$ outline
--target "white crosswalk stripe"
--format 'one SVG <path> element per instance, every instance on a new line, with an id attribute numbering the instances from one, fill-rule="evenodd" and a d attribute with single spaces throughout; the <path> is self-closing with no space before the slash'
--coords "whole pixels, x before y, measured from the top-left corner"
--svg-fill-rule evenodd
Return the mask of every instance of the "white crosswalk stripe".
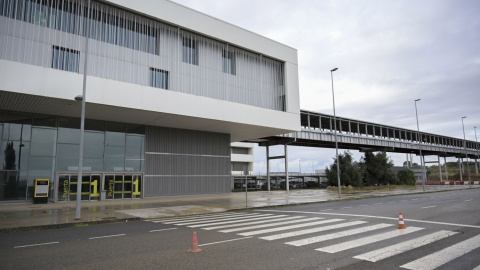
<path id="1" fill-rule="evenodd" d="M 365 221 L 352 221 L 354 222 L 349 222 L 332 225 L 309 229 L 297 231 L 290 232 L 279 234 L 262 237 L 260 237 L 260 239 L 269 240 L 275 240 L 280 239 L 297 236 L 308 234 L 325 231 L 330 230 L 343 228 L 351 226 L 363 224 L 368 223 Z M 332 219 L 331 222 L 343 221 L 343 219 Z"/>
<path id="2" fill-rule="evenodd" d="M 317 251 L 321 251 L 329 253 L 334 253 L 361 246 L 373 243 L 400 236 L 418 231 L 425 229 L 418 227 L 409 227 L 406 229 L 397 229 L 393 231 L 388 232 L 371 236 L 365 237 L 358 239 L 345 242 L 338 244 L 325 247 L 316 249 Z"/>
<path id="3" fill-rule="evenodd" d="M 271 217 L 267 220 L 256 221 L 240 223 L 231 224 L 218 226 L 210 227 L 206 227 L 202 229 L 208 230 L 212 230 L 229 228 L 243 226 L 248 226 L 258 224 L 263 224 L 266 222 L 270 222 L 283 221 L 288 220 L 297 219 L 305 216 L 296 216 L 292 217 L 292 216 L 285 217 L 277 216 L 273 216 L 275 217 Z"/>
<path id="4" fill-rule="evenodd" d="M 427 270 L 434 269 L 446 263 L 467 253 L 475 249 L 480 247 L 480 235 L 476 236 L 461 242 L 436 252 L 401 266 L 400 267 L 408 269 L 416 269 Z"/>
<path id="5" fill-rule="evenodd" d="M 242 216 L 246 214 L 238 213 L 220 213 L 218 214 L 211 214 L 199 216 L 176 217 L 172 218 L 160 219 L 156 219 L 148 220 L 148 221 L 156 223 L 165 223 L 165 224 L 178 222 L 181 221 L 197 220 L 202 219 L 214 219 L 219 217 L 238 216 Z"/>
<path id="6" fill-rule="evenodd" d="M 263 215 L 245 216 L 225 217 L 213 220 L 201 220 L 184 222 L 176 223 L 172 223 L 174 224 L 182 226 L 192 225 L 192 227 L 194 227 L 193 225 L 198 224 L 202 224 L 209 223 L 226 221 L 239 220 L 243 220 L 256 217 L 268 217 L 273 216 L 270 214 L 268 215 Z"/>
<path id="7" fill-rule="evenodd" d="M 226 233 L 235 232 L 239 231 L 243 231 L 261 228 L 278 226 L 283 225 L 295 223 L 311 221 L 316 220 L 320 220 L 320 218 L 305 218 L 301 217 L 303 218 L 298 218 L 293 220 L 282 222 L 270 223 L 257 225 L 253 226 L 237 228 L 222 230 L 219 232 Z"/>
<path id="8" fill-rule="evenodd" d="M 443 230 L 421 237 L 417 238 L 394 245 L 383 248 L 359 255 L 354 257 L 355 258 L 364 260 L 374 262 L 408 251 L 434 242 L 450 236 L 458 233 L 456 232 Z"/>
<path id="9" fill-rule="evenodd" d="M 222 225 L 236 223 L 247 221 L 252 221 L 266 222 L 264 221 L 269 220 L 286 217 L 286 215 L 282 215 L 272 216 L 268 215 L 270 216 L 261 216 L 253 218 L 251 217 L 244 217 L 240 219 L 231 220 L 218 222 L 208 223 L 204 223 L 195 225 L 187 226 L 193 228 L 199 227 L 203 227 L 217 225 Z"/>
<path id="10" fill-rule="evenodd" d="M 393 226 L 392 224 L 377 224 L 375 225 L 371 225 L 366 227 L 358 228 L 350 230 L 340 232 L 324 235 L 308 238 L 295 241 L 287 242 L 285 244 L 296 246 L 301 246 L 320 242 L 339 238 L 343 237 L 362 233 L 366 232 L 380 229 Z"/>
<path id="11" fill-rule="evenodd" d="M 307 223 L 304 223 L 292 225 L 282 227 L 278 227 L 261 230 L 253 231 L 244 233 L 240 233 L 237 235 L 247 236 L 251 236 L 261 234 L 269 233 L 273 232 L 286 230 L 300 228 L 317 225 L 319 225 L 333 222 L 330 220 L 322 220 L 320 221 L 311 222 Z"/>
<path id="12" fill-rule="evenodd" d="M 219 221 L 223 220 L 239 218 L 254 217 L 259 216 L 263 216 L 265 215 L 253 214 L 248 214 L 246 215 L 241 215 L 227 216 L 217 217 L 213 219 L 211 218 L 202 218 L 191 220 L 180 220 L 176 221 L 164 222 L 162 223 L 169 224 L 173 224 L 186 225 L 198 223 L 211 221 L 211 220 L 215 221 Z"/>

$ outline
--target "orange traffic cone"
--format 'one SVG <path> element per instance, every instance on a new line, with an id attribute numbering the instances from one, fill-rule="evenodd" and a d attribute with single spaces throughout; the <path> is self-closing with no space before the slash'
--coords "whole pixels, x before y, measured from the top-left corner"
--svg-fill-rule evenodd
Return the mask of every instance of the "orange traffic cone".
<path id="1" fill-rule="evenodd" d="M 406 225 L 405 227 L 404 222 L 403 216 L 401 211 L 399 214 L 399 224 L 397 228 L 400 229 L 406 229 Z"/>
<path id="2" fill-rule="evenodd" d="M 197 236 L 196 232 L 193 232 L 191 248 L 188 250 L 186 251 L 191 252 L 198 252 L 202 250 L 198 248 Z"/>

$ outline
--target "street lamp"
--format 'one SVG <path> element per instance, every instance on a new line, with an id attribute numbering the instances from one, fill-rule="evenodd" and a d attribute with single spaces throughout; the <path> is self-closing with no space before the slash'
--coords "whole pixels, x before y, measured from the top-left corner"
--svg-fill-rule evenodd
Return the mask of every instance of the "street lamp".
<path id="1" fill-rule="evenodd" d="M 90 25 L 90 20 L 88 17 L 87 22 L 87 32 L 85 38 L 85 52 L 84 63 L 83 86 L 83 91 L 81 96 L 76 96 L 74 100 L 82 102 L 81 109 L 81 124 L 80 135 L 79 156 L 79 160 L 77 180 L 76 208 L 76 215 L 75 219 L 78 220 L 81 218 L 81 204 L 82 182 L 83 160 L 84 129 L 85 119 L 85 112 L 86 90 L 87 69 L 88 51 L 88 41 Z M 88 2 L 87 12 L 91 11 L 90 10 L 90 0 Z"/>
<path id="2" fill-rule="evenodd" d="M 464 138 L 464 149 L 467 161 L 467 170 L 468 174 L 469 188 L 471 188 L 471 181 L 470 177 L 469 164 L 467 151 L 466 146 L 466 140 L 464 127 L 464 123 L 463 119 L 467 117 L 468 116 L 463 116 L 462 119 L 462 126 Z M 461 171 L 460 173 L 462 173 Z"/>
<path id="3" fill-rule="evenodd" d="M 421 160 L 421 165 L 422 183 L 423 191 L 425 191 L 425 183 L 424 166 L 422 153 L 421 144 L 422 141 L 419 134 L 419 125 L 417 107 L 417 101 L 419 101 L 422 99 L 416 99 L 415 102 L 416 117 L 417 125 L 417 140 L 419 140 L 419 152 Z"/>
<path id="4" fill-rule="evenodd" d="M 82 183 L 83 155 L 84 132 L 85 112 L 85 100 L 86 88 L 84 84 L 83 92 L 83 96 L 76 96 L 75 99 L 76 101 L 80 101 L 82 102 L 81 109 L 81 121 L 80 136 L 79 161 L 78 168 L 77 183 L 76 206 L 76 218 L 77 220 L 81 218 L 81 212 L 80 214 L 81 204 Z"/>
<path id="5" fill-rule="evenodd" d="M 333 106 L 334 118 L 334 122 L 335 142 L 336 152 L 337 170 L 338 186 L 338 190 L 339 198 L 341 198 L 341 187 L 340 174 L 338 150 L 337 130 L 336 121 L 335 102 L 334 94 L 333 79 L 333 72 L 339 69 L 337 68 L 335 68 L 331 70 L 332 91 Z"/>
<path id="6" fill-rule="evenodd" d="M 477 175 L 478 173 L 478 160 L 479 156 L 478 149 L 478 144 L 476 130 L 476 128 L 478 127 L 474 126 L 475 133 L 476 145 L 477 158 L 475 163 L 476 173 Z"/>

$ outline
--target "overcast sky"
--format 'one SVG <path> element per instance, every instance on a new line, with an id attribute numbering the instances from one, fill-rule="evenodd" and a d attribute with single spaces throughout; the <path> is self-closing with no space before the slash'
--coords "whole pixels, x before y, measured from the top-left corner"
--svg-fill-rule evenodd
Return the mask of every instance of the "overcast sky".
<path id="1" fill-rule="evenodd" d="M 418 105 L 419 122 L 421 131 L 459 138 L 463 138 L 461 116 L 468 116 L 464 121 L 467 140 L 475 141 L 474 126 L 477 126 L 477 138 L 480 134 L 480 56 L 480 1 L 470 0 L 419 0 L 397 1 L 373 0 L 338 1 L 322 0 L 174 0 L 179 3 L 297 49 L 299 66 L 300 108 L 333 115 L 330 69 L 338 67 L 334 75 L 336 114 L 344 117 L 416 130 L 415 107 L 414 100 L 420 98 Z M 330 164 L 335 153 L 335 149 L 289 147 L 289 171 L 311 172 L 314 168 L 323 169 Z M 265 173 L 265 148 L 256 147 L 254 171 Z M 405 154 L 389 154 L 398 166 L 405 160 Z M 283 171 L 282 160 L 275 160 L 271 162 L 273 171 Z M 360 153 L 352 151 L 356 159 L 360 158 Z M 426 160 L 436 160 L 435 156 Z"/>

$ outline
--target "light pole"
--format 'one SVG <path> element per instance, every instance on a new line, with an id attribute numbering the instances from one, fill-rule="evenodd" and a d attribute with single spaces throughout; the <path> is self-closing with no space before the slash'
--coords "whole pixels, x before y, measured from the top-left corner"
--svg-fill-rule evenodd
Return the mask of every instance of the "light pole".
<path id="1" fill-rule="evenodd" d="M 301 176 L 301 161 L 299 158 L 299 172 Z"/>
<path id="2" fill-rule="evenodd" d="M 476 173 L 477 175 L 478 173 L 478 160 L 479 156 L 478 149 L 478 144 L 476 130 L 476 128 L 478 127 L 474 126 L 475 133 L 476 145 L 477 158 L 475 163 Z"/>
<path id="3" fill-rule="evenodd" d="M 467 161 L 467 170 L 468 174 L 469 188 L 471 188 L 471 181 L 470 177 L 469 164 L 467 151 L 466 146 L 466 140 L 464 127 L 464 123 L 463 119 L 467 117 L 468 116 L 463 116 L 462 119 L 462 126 L 464 138 L 464 149 Z M 461 171 L 460 173 L 462 173 Z"/>
<path id="4" fill-rule="evenodd" d="M 421 145 L 422 139 L 420 138 L 419 131 L 418 110 L 417 112 L 417 101 L 419 101 L 422 99 L 416 99 L 415 102 L 416 117 L 417 125 L 417 138 L 419 141 L 419 152 L 421 160 L 421 165 L 422 183 L 423 191 L 425 191 L 425 183 L 424 166 L 422 152 Z"/>
<path id="5" fill-rule="evenodd" d="M 88 50 L 88 41 L 90 24 L 90 20 L 87 14 L 87 29 L 85 39 L 85 49 L 84 66 L 83 83 L 83 87 L 82 96 L 76 96 L 74 100 L 79 101 L 81 100 L 82 103 L 81 108 L 81 122 L 80 135 L 79 156 L 79 160 L 77 180 L 76 208 L 76 215 L 75 219 L 78 220 L 81 218 L 81 204 L 82 182 L 83 160 L 84 129 L 85 115 L 86 89 L 87 70 Z M 90 0 L 89 0 L 88 5 L 87 12 L 90 12 Z"/>
<path id="6" fill-rule="evenodd" d="M 339 198 L 341 198 L 341 187 L 340 174 L 338 150 L 337 130 L 336 120 L 335 103 L 334 93 L 333 80 L 333 72 L 339 69 L 337 68 L 335 68 L 331 70 L 332 91 L 333 106 L 334 118 L 334 122 L 335 142 L 336 152 L 337 170 L 338 186 L 338 190 Z"/>

